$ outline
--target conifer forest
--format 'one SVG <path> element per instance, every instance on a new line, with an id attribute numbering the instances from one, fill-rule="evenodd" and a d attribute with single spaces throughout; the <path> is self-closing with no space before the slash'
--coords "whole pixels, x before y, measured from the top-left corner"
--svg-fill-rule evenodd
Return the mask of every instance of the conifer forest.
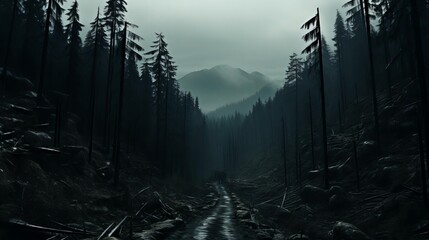
<path id="1" fill-rule="evenodd" d="M 176 240 L 193 240 L 429 240 L 429 86 L 429 0 L 175 0 L 0 0 L 0 240 Z"/>

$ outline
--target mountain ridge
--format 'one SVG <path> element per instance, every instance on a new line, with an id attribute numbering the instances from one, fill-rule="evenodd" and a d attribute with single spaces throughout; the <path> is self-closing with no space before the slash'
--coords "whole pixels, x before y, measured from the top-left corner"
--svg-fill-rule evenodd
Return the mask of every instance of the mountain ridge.
<path id="1" fill-rule="evenodd" d="M 262 88 L 254 94 L 240 101 L 228 104 L 216 109 L 213 111 L 207 113 L 208 118 L 219 118 L 231 116 L 236 113 L 243 114 L 243 115 L 247 114 L 252 110 L 253 106 L 259 99 L 263 102 L 267 101 L 271 97 L 273 97 L 279 88 L 278 86 L 273 83 L 272 84 L 268 84 Z"/>
<path id="2" fill-rule="evenodd" d="M 243 100 L 251 96 L 272 82 L 269 78 L 261 73 L 256 71 L 249 73 L 240 68 L 235 68 L 228 65 L 218 65 L 208 69 L 204 69 L 192 72 L 187 74 L 179 80 L 180 88 L 185 91 L 189 91 L 195 96 L 199 98 L 200 105 L 203 111 L 207 113 L 215 110 L 223 106 Z"/>

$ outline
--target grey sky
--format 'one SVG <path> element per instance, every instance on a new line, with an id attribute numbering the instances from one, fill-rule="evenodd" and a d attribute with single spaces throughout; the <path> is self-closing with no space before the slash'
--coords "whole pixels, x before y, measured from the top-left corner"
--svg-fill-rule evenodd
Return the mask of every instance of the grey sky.
<path id="1" fill-rule="evenodd" d="M 334 0 L 128 0 L 127 20 L 140 26 L 136 31 L 146 39 L 142 44 L 147 50 L 154 38 L 154 32 L 163 32 L 169 45 L 169 49 L 179 67 L 178 78 L 187 73 L 221 64 L 226 64 L 249 71 L 259 71 L 274 79 L 282 79 L 290 55 L 294 52 L 300 53 L 305 44 L 301 38 L 303 31 L 299 28 L 305 21 L 315 14 L 316 8 L 320 7 L 322 19 L 322 31 L 329 41 L 332 37 L 336 9 L 341 9 L 342 1 Z M 106 0 L 78 0 L 80 7 L 81 19 L 86 31 L 90 21 L 95 17 L 98 5 L 103 10 Z"/>

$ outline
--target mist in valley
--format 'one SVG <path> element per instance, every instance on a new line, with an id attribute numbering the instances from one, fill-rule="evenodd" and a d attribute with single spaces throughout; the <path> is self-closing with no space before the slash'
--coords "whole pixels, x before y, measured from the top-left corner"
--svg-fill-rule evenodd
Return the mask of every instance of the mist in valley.
<path id="1" fill-rule="evenodd" d="M 379 239 L 426 239 L 429 234 L 429 199 L 427 182 L 429 174 L 429 121 L 427 83 L 429 72 L 429 2 L 425 0 L 259 1 L 193 0 L 174 1 L 108 0 L 1 0 L 0 5 L 0 202 L 0 239 L 92 239 L 96 240 L 135 239 L 288 239 L 292 240 L 319 239 L 346 240 Z"/>

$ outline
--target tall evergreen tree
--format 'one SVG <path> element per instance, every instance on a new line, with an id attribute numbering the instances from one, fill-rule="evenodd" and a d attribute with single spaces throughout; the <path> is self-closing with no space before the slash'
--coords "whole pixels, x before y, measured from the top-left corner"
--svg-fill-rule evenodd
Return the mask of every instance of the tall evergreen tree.
<path id="1" fill-rule="evenodd" d="M 156 143 L 155 154 L 157 163 L 162 166 L 165 164 L 162 156 L 161 155 L 160 143 L 161 139 L 161 130 L 162 116 L 161 118 L 163 97 L 166 87 L 166 76 L 164 66 L 164 59 L 166 55 L 167 51 L 167 45 L 164 39 L 164 35 L 161 33 L 156 33 L 156 39 L 151 47 L 153 49 L 145 54 L 149 56 L 147 60 L 149 63 L 153 75 L 155 88 L 156 119 L 155 121 L 156 125 Z"/>
<path id="2" fill-rule="evenodd" d="M 174 62 L 167 49 L 164 58 L 164 65 L 166 81 L 165 88 L 164 112 L 164 124 L 163 149 L 167 163 L 167 165 L 171 167 L 171 164 L 168 164 L 170 151 L 169 146 L 168 136 L 169 132 L 169 107 L 175 101 L 171 101 L 177 94 L 176 90 L 177 88 L 175 83 L 176 81 L 175 77 L 177 68 Z"/>
<path id="3" fill-rule="evenodd" d="M 104 15 L 104 19 L 105 25 L 110 32 L 109 57 L 108 70 L 108 74 L 105 105 L 103 139 L 103 145 L 109 149 L 109 129 L 111 108 L 112 94 L 112 88 L 115 62 L 115 58 L 116 32 L 123 26 L 125 14 L 127 11 L 126 7 L 127 3 L 125 0 L 108 0 L 105 8 Z"/>
<path id="4" fill-rule="evenodd" d="M 89 142 L 88 159 L 89 163 L 92 160 L 93 144 L 94 128 L 93 130 L 94 125 L 95 105 L 95 91 L 96 81 L 97 67 L 98 63 L 97 61 L 98 55 L 98 51 L 103 49 L 107 47 L 106 35 L 105 35 L 100 17 L 100 13 L 98 8 L 97 16 L 95 20 L 91 24 L 91 29 L 88 33 L 86 40 L 86 44 L 88 48 L 92 50 L 93 54 L 92 55 L 92 62 L 90 90 L 90 99 L 89 104 L 90 108 L 89 113 Z"/>
<path id="5" fill-rule="evenodd" d="M 78 81 L 80 78 L 79 73 L 81 61 L 81 55 L 82 41 L 80 37 L 80 33 L 84 25 L 80 23 L 80 17 L 78 11 L 78 4 L 77 0 L 75 0 L 68 12 L 66 13 L 68 22 L 66 26 L 67 45 L 68 61 L 68 74 L 66 88 L 68 93 L 72 96 L 72 99 L 76 97 L 76 93 L 79 88 L 77 85 Z"/>
<path id="6" fill-rule="evenodd" d="M 141 136 L 143 143 L 143 147 L 147 150 L 151 149 L 152 136 L 153 132 L 152 133 L 153 119 L 153 106 L 154 102 L 153 95 L 154 91 L 153 90 L 153 86 L 150 66 L 146 60 L 141 67 L 140 83 L 139 91 L 140 91 L 138 95 L 141 96 L 141 110 L 139 111 L 140 115 L 139 117 L 141 128 L 141 132 L 137 133 Z"/>
<path id="7" fill-rule="evenodd" d="M 44 8 L 47 2 L 43 1 L 30 1 L 28 0 L 23 2 L 24 21 L 24 36 L 23 40 L 22 51 L 23 71 L 31 78 L 35 78 L 37 74 L 37 69 L 40 63 L 38 58 L 41 52 L 39 52 L 40 47 L 39 45 L 41 38 L 43 29 L 44 17 Z"/>
<path id="8" fill-rule="evenodd" d="M 301 52 L 303 53 L 310 54 L 317 53 L 317 57 L 319 65 L 320 81 L 320 88 L 322 104 L 322 120 L 323 140 L 324 162 L 324 178 L 325 188 L 329 188 L 329 171 L 327 141 L 326 111 L 325 88 L 324 74 L 323 59 L 323 41 L 321 32 L 320 17 L 319 9 L 317 9 L 317 14 L 306 22 L 301 28 L 304 29 L 309 29 L 314 26 L 315 26 L 312 30 L 303 36 L 305 42 L 311 41 L 310 45 L 309 45 Z"/>
<path id="9" fill-rule="evenodd" d="M 299 140 L 298 112 L 298 108 L 299 104 L 298 103 L 299 95 L 298 82 L 302 80 L 302 76 L 303 66 L 302 59 L 300 59 L 296 53 L 295 53 L 290 56 L 290 60 L 288 68 L 286 71 L 286 76 L 285 80 L 288 85 L 294 84 L 295 88 L 295 157 L 296 163 L 295 161 L 295 166 L 297 170 L 296 172 L 297 180 L 298 180 L 298 170 L 299 142 L 298 144 Z"/>
<path id="10" fill-rule="evenodd" d="M 39 105 L 41 102 L 43 97 L 44 89 L 44 85 L 46 74 L 46 69 L 48 50 L 48 46 L 51 23 L 54 21 L 61 24 L 62 6 L 65 0 L 48 0 L 48 4 L 46 13 L 44 33 L 41 64 L 39 81 L 38 85 L 37 94 L 37 98 Z M 57 27 L 60 24 L 56 24 Z M 62 28 L 61 31 L 62 33 Z"/>
<path id="11" fill-rule="evenodd" d="M 380 151 L 380 134 L 379 130 L 378 107 L 377 92 L 374 65 L 374 61 L 372 41 L 371 32 L 371 20 L 375 19 L 375 16 L 369 11 L 377 7 L 369 0 L 359 0 L 359 6 L 355 6 L 358 4 L 355 0 L 351 0 L 345 4 L 344 7 L 352 7 L 348 12 L 352 17 L 359 12 L 361 13 L 363 25 L 366 35 L 368 56 L 369 58 L 368 60 L 370 72 L 370 77 L 372 96 L 373 108 L 374 128 L 374 132 L 377 148 Z"/>
<path id="12" fill-rule="evenodd" d="M 93 22 L 90 23 L 90 29 L 87 34 L 86 36 L 84 45 L 91 53 L 96 45 L 99 49 L 107 50 L 109 46 L 108 44 L 107 35 L 104 29 L 104 25 L 103 21 L 100 17 L 99 11 L 98 11 L 97 15 Z"/>
<path id="13" fill-rule="evenodd" d="M 114 143 L 113 161 L 115 165 L 114 170 L 114 182 L 116 185 L 119 181 L 120 159 L 121 142 L 122 130 L 123 110 L 124 100 L 124 91 L 126 72 L 126 63 L 127 55 L 129 59 L 130 58 L 136 58 L 139 60 L 143 59 L 139 53 L 144 49 L 137 43 L 134 41 L 139 41 L 143 39 L 139 36 L 129 31 L 129 27 L 138 27 L 136 26 L 124 21 L 124 26 L 122 31 L 120 32 L 121 40 L 120 38 L 121 48 L 121 70 L 119 92 L 119 99 L 117 116 L 117 120 L 115 128 L 114 139 L 115 145 Z"/>
<path id="14" fill-rule="evenodd" d="M 345 77 L 344 70 L 345 72 L 344 65 L 345 46 L 350 37 L 348 31 L 345 26 L 344 21 L 341 15 L 337 9 L 337 14 L 335 23 L 334 28 L 334 33 L 335 35 L 333 41 L 334 39 L 335 47 L 335 60 L 338 66 L 338 81 L 339 79 L 341 102 L 344 109 L 344 107 L 346 102 L 345 93 L 345 89 L 344 85 Z"/>

